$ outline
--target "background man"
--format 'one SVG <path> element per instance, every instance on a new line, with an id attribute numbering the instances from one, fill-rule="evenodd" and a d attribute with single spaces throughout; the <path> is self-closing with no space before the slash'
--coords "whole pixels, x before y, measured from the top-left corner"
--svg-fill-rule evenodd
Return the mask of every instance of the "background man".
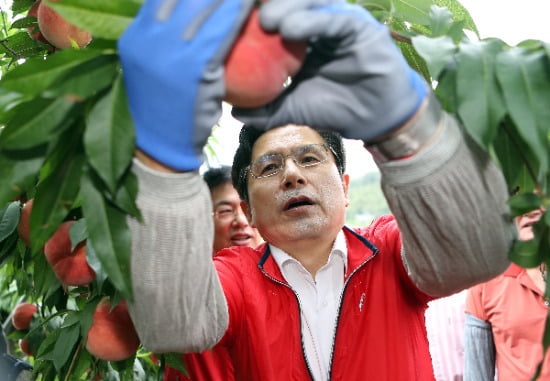
<path id="1" fill-rule="evenodd" d="M 224 248 L 235 246 L 257 247 L 262 241 L 261 237 L 256 229 L 250 226 L 247 219 L 240 206 L 240 198 L 231 181 L 231 167 L 226 166 L 215 168 L 211 168 L 204 173 L 203 177 L 210 191 L 213 206 L 214 228 L 214 235 L 213 252 L 214 254 Z"/>

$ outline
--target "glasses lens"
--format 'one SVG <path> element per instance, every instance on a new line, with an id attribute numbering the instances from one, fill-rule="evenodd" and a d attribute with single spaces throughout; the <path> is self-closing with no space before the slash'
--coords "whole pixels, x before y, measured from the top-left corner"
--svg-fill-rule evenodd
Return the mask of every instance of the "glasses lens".
<path id="1" fill-rule="evenodd" d="M 282 166 L 283 158 L 281 154 L 267 154 L 256 159 L 251 165 L 250 169 L 252 174 L 255 178 L 259 178 L 266 177 L 274 175 L 279 172 Z"/>
<path id="2" fill-rule="evenodd" d="M 322 163 L 328 159 L 328 153 L 325 146 L 320 144 L 313 145 L 309 145 L 301 147 L 293 153 L 294 161 L 299 165 L 303 167 L 307 167 L 316 165 Z"/>
<path id="3" fill-rule="evenodd" d="M 296 164 L 302 167 L 314 166 L 324 162 L 328 159 L 329 155 L 327 146 L 324 144 L 312 144 L 300 147 L 290 154 L 284 156 L 278 153 L 268 154 L 260 157 L 250 164 L 250 172 L 256 179 L 272 176 L 278 173 L 284 167 L 284 161 L 286 157 L 292 157 Z"/>
<path id="4" fill-rule="evenodd" d="M 235 211 L 231 208 L 225 207 L 227 208 L 221 208 L 215 211 L 214 216 L 215 214 L 215 217 L 221 220 L 233 217 L 235 213 Z"/>

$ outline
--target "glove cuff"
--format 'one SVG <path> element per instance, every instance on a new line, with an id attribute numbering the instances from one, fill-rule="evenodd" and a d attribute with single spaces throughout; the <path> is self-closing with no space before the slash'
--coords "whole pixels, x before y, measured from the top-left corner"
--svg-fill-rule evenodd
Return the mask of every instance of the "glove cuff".
<path id="1" fill-rule="evenodd" d="M 403 159 L 414 155 L 420 151 L 432 141 L 440 133 L 442 125 L 442 109 L 438 99 L 433 92 L 430 92 L 428 97 L 426 97 L 417 112 L 402 126 L 388 134 L 382 137 L 364 142 L 365 148 L 372 154 L 375 161 L 380 163 L 394 160 Z"/>

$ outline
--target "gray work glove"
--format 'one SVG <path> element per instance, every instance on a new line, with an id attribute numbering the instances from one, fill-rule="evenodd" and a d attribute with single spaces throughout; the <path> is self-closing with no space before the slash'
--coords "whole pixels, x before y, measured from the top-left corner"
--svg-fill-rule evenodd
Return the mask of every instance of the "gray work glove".
<path id="1" fill-rule="evenodd" d="M 410 67 L 392 40 L 388 28 L 376 20 L 370 13 L 360 6 L 336 0 L 270 0 L 260 7 L 260 22 L 266 30 L 277 31 L 286 39 L 309 41 L 309 50 L 302 68 L 292 80 L 292 84 L 273 102 L 258 108 L 234 108 L 232 112 L 235 117 L 245 123 L 261 129 L 267 129 L 291 123 L 331 129 L 340 132 L 344 137 L 369 141 L 385 135 L 408 121 L 419 108 L 429 89 L 423 78 Z"/>

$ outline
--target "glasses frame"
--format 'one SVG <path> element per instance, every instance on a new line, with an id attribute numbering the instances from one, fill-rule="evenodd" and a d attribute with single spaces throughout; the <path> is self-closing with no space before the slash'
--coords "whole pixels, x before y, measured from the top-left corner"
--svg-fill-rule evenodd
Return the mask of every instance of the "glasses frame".
<path id="1" fill-rule="evenodd" d="M 237 218 L 239 214 L 243 214 L 244 212 L 239 208 L 234 208 L 231 206 L 226 206 L 232 210 L 232 212 L 227 214 L 227 217 L 220 216 L 220 211 L 214 211 L 211 213 L 214 218 L 221 221 L 232 219 L 233 220 Z"/>
<path id="2" fill-rule="evenodd" d="M 330 152 L 335 157 L 337 156 L 331 146 L 326 143 L 314 143 L 301 146 L 294 150 L 290 153 L 285 155 L 279 153 L 275 153 L 272 155 L 278 155 L 282 157 L 281 166 L 274 172 L 267 175 L 261 176 L 255 176 L 251 170 L 252 165 L 259 159 L 266 155 L 263 155 L 258 158 L 250 163 L 245 169 L 246 173 L 250 174 L 252 178 L 257 179 L 262 179 L 274 176 L 280 173 L 285 167 L 285 162 L 288 157 L 292 157 L 294 163 L 298 166 L 302 168 L 314 167 L 328 161 L 330 157 Z M 311 146 L 320 146 L 324 148 L 327 152 L 327 156 L 324 160 L 307 165 L 303 165 L 299 163 L 294 155 L 300 150 Z"/>

